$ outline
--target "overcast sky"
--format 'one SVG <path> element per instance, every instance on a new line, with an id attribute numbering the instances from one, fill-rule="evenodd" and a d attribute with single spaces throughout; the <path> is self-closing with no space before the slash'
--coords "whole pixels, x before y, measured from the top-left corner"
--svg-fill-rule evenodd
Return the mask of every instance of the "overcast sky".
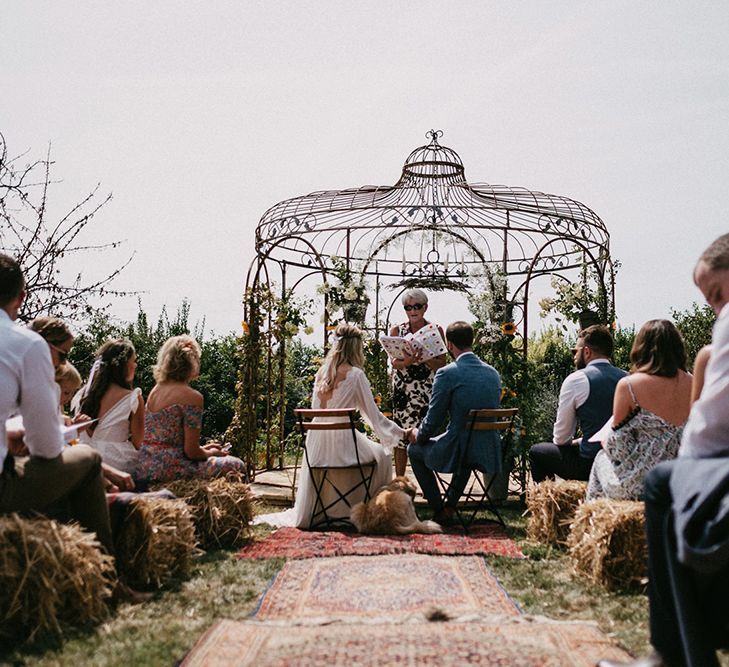
<path id="1" fill-rule="evenodd" d="M 143 307 L 154 317 L 165 303 L 173 312 L 185 296 L 192 302 L 192 321 L 206 317 L 208 331 L 239 330 L 245 273 L 252 258 L 255 227 L 265 211 L 280 200 L 318 190 L 394 183 L 410 150 L 425 143 L 428 128 L 443 129 L 442 143 L 461 154 L 469 181 L 518 186 L 577 199 L 599 214 L 611 234 L 612 255 L 623 263 L 617 281 L 618 322 L 626 326 L 686 308 L 701 298 L 690 277 L 696 258 L 709 242 L 729 229 L 725 206 L 729 161 L 729 2 L 649 2 L 428 2 L 273 2 L 85 1 L 4 2 L 0 25 L 0 128 L 13 152 L 42 157 L 50 140 L 58 178 L 51 205 L 59 212 L 98 183 L 115 197 L 93 225 L 92 241 L 122 240 L 137 255 L 116 286 L 141 291 Z M 440 295 L 431 311 L 443 324 L 465 313 L 464 307 Z M 136 299 L 116 302 L 112 312 L 122 319 L 134 318 Z M 89 271 L 115 258 L 91 256 Z"/>

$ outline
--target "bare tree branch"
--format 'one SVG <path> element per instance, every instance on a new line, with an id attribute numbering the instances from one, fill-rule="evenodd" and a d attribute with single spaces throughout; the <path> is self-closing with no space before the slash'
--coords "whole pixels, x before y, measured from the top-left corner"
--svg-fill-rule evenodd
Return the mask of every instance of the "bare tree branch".
<path id="1" fill-rule="evenodd" d="M 99 183 L 65 214 L 53 222 L 48 222 L 50 186 L 60 183 L 51 178 L 53 164 L 50 143 L 45 159 L 20 164 L 27 152 L 9 159 L 5 139 L 0 132 L 0 251 L 15 256 L 21 264 L 25 275 L 27 296 L 20 314 L 21 319 L 28 320 L 40 314 L 51 314 L 71 320 L 84 320 L 97 312 L 106 310 L 110 304 L 99 303 L 100 299 L 129 295 L 134 293 L 110 288 L 111 284 L 131 262 L 133 254 L 102 278 L 87 280 L 82 270 L 69 280 L 69 266 L 82 266 L 89 252 L 102 252 L 118 248 L 124 241 L 118 240 L 102 243 L 82 243 L 82 235 L 97 214 L 112 198 L 111 192 L 101 199 Z"/>

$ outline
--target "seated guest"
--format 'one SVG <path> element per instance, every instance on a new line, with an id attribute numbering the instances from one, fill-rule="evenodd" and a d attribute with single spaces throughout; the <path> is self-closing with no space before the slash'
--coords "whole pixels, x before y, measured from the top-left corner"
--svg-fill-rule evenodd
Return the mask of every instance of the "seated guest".
<path id="1" fill-rule="evenodd" d="M 673 324 L 666 320 L 650 320 L 644 324 L 635 338 L 630 355 L 632 364 L 631 374 L 618 382 L 615 391 L 611 431 L 594 460 L 588 486 L 587 501 L 606 496 L 613 499 L 642 500 L 644 477 L 657 463 L 676 458 L 684 425 L 690 411 L 692 383 L 691 375 L 686 372 L 686 350 L 680 334 Z"/>
<path id="2" fill-rule="evenodd" d="M 499 434 L 493 431 L 475 431 L 471 437 L 468 461 L 462 457 L 470 437 L 466 427 L 469 411 L 475 409 L 499 408 L 501 385 L 499 374 L 494 368 L 480 360 L 472 351 L 473 329 L 467 322 L 457 321 L 448 326 L 446 332 L 446 346 L 455 361 L 436 372 L 427 413 L 419 428 L 411 433 L 408 453 L 414 473 L 429 505 L 435 512 L 434 520 L 439 523 L 448 523 L 452 519 L 456 505 L 469 479 L 471 468 L 475 466 L 490 474 L 498 474 L 501 463 Z M 454 473 L 448 496 L 444 505 L 433 471 Z M 447 414 L 449 419 L 446 431 L 439 435 Z"/>
<path id="3" fill-rule="evenodd" d="M 169 338 L 160 349 L 153 372 L 156 383 L 149 395 L 146 410 L 143 442 L 139 451 L 134 477 L 144 485 L 151 483 L 193 478 L 210 478 L 224 475 L 229 472 L 239 472 L 245 475 L 245 464 L 238 458 L 227 455 L 226 450 L 217 443 L 200 445 L 204 397 L 188 384 L 199 376 L 200 364 L 200 347 L 194 339 L 186 335 Z"/>
<path id="4" fill-rule="evenodd" d="M 132 473 L 136 466 L 138 451 L 143 439 L 145 407 L 141 389 L 132 387 L 137 364 L 136 352 L 130 340 L 110 340 L 99 348 L 87 383 L 76 405 L 78 411 L 92 419 L 98 419 L 97 423 L 92 424 L 80 438 L 101 453 L 104 462 L 123 472 Z"/>
<path id="5" fill-rule="evenodd" d="M 58 386 L 54 383 L 54 362 L 58 365 L 65 359 L 72 343 L 70 335 L 55 343 L 46 343 L 34 330 L 13 326 L 25 296 L 23 274 L 17 262 L 9 256 L 0 254 L 0 466 L 0 513 L 42 512 L 59 503 L 64 503 L 72 519 L 78 521 L 83 528 L 94 534 L 107 552 L 113 554 L 114 548 L 101 470 L 101 457 L 88 446 L 65 447 L 59 416 Z M 139 595 L 120 583 L 115 590 L 117 597 L 133 601 L 140 601 Z M 23 430 L 7 431 L 6 420 L 16 413 L 23 417 Z M 15 456 L 26 457 L 21 465 L 15 465 Z"/>
<path id="6" fill-rule="evenodd" d="M 626 372 L 613 366 L 610 361 L 613 350 L 613 340 L 608 328 L 602 325 L 593 325 L 580 332 L 574 351 L 574 362 L 577 369 L 564 380 L 560 391 L 557 415 L 553 430 L 553 443 L 538 443 L 530 449 L 529 455 L 532 478 L 537 483 L 557 475 L 563 479 L 588 480 L 594 458 L 600 448 L 600 444 L 589 442 L 590 438 L 602 428 L 612 414 L 613 397 L 616 385 Z M 581 439 L 573 440 L 578 423 L 582 432 Z"/>
<path id="7" fill-rule="evenodd" d="M 381 413 L 374 400 L 369 382 L 362 368 L 364 361 L 364 349 L 361 330 L 351 324 L 339 324 L 335 330 L 333 343 L 322 365 L 316 373 L 312 399 L 312 409 L 352 408 L 359 411 L 365 421 L 374 431 L 381 443 L 370 440 L 361 431 L 356 433 L 360 462 L 375 462 L 376 466 L 370 487 L 372 492 L 389 482 L 392 478 L 391 451 L 408 433 Z M 306 443 L 309 462 L 313 465 L 347 466 L 357 464 L 357 456 L 354 449 L 351 430 L 313 430 L 308 433 Z M 316 507 L 317 497 L 306 461 L 303 461 L 294 507 L 283 512 L 260 515 L 255 522 L 278 526 L 309 527 Z M 332 518 L 349 517 L 351 507 L 343 502 L 339 502 L 326 512 Z M 365 492 L 363 487 L 360 494 L 353 493 L 348 499 L 351 505 L 364 500 Z M 346 489 L 347 485 L 338 477 L 338 486 Z M 338 475 L 347 475 L 350 471 L 337 471 Z"/>
<path id="8" fill-rule="evenodd" d="M 82 384 L 82 379 L 77 369 L 68 361 L 56 368 L 55 375 L 55 380 L 61 390 L 60 401 L 60 409 L 63 414 L 65 409 Z"/>
<path id="9" fill-rule="evenodd" d="M 729 481 L 729 318 L 729 233 L 714 241 L 704 252 L 694 270 L 694 280 L 718 318 L 713 331 L 711 356 L 706 369 L 706 380 L 700 397 L 693 406 L 683 433 L 678 459 L 657 464 L 645 478 L 645 516 L 649 574 L 648 591 L 650 618 L 650 640 L 656 652 L 628 663 L 601 660 L 598 667 L 626 665 L 633 667 L 664 667 L 668 666 L 719 667 L 716 650 L 729 644 Z"/>

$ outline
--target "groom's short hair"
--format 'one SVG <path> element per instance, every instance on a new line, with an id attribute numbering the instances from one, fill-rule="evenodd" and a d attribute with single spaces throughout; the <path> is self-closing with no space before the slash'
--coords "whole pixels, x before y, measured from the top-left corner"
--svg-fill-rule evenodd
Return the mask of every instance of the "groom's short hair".
<path id="1" fill-rule="evenodd" d="M 457 321 L 448 325 L 446 332 L 446 339 L 460 350 L 469 349 L 471 348 L 473 344 L 474 334 L 472 326 L 467 322 L 463 321 Z"/>

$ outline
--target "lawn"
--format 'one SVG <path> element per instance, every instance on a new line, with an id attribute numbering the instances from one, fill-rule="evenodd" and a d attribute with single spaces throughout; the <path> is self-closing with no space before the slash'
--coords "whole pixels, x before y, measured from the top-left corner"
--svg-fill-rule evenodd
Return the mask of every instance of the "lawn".
<path id="1" fill-rule="evenodd" d="M 105 666 L 152 665 L 169 666 L 178 661 L 212 622 L 220 618 L 243 619 L 254 611 L 258 599 L 282 564 L 282 558 L 263 561 L 235 560 L 233 551 L 220 550 L 207 553 L 198 563 L 192 577 L 169 586 L 148 603 L 137 606 L 122 606 L 102 627 L 71 633 L 59 646 L 47 642 L 0 652 L 0 661 L 15 665 L 60 666 L 99 665 Z M 568 558 L 560 551 L 525 542 L 525 520 L 517 503 L 508 503 L 503 513 L 512 535 L 528 557 L 522 560 L 490 556 L 486 560 L 505 588 L 527 613 L 563 620 L 595 620 L 603 630 L 634 655 L 648 651 L 647 600 L 641 593 L 607 593 L 572 575 Z M 259 537 L 269 533 L 266 527 L 255 527 L 254 535 Z M 729 656 L 724 656 L 723 665 L 729 666 Z"/>

